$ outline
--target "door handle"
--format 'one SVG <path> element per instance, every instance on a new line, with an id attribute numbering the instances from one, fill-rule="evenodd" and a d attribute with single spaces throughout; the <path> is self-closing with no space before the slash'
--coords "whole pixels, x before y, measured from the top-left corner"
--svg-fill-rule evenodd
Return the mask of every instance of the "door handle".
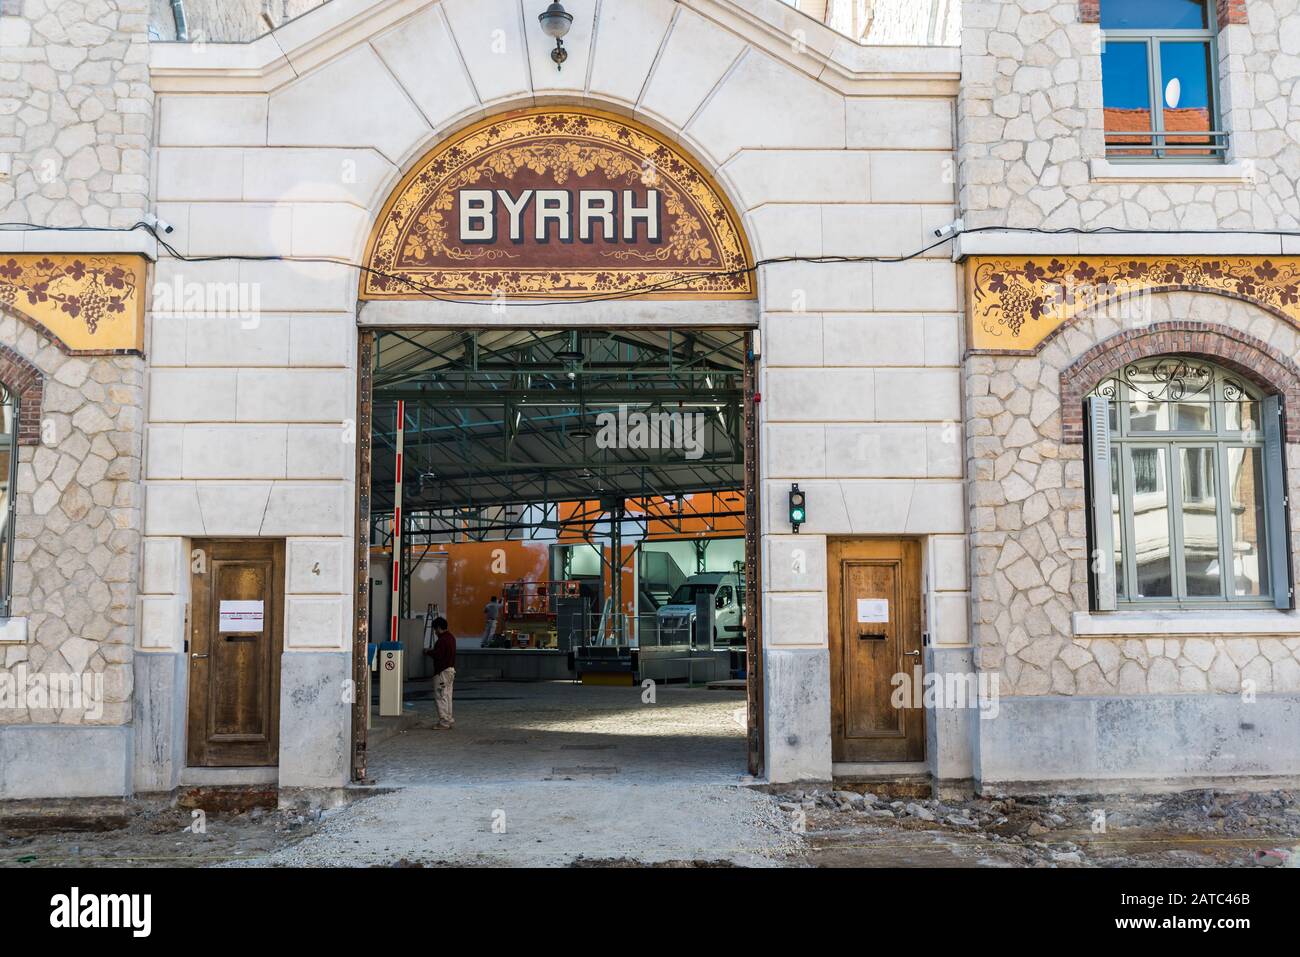
<path id="1" fill-rule="evenodd" d="M 206 653 L 200 654 L 195 653 L 191 655 L 192 660 L 197 659 L 207 659 L 210 655 Z"/>
<path id="2" fill-rule="evenodd" d="M 920 656 L 920 651 L 918 650 L 903 652 L 907 656 Z"/>

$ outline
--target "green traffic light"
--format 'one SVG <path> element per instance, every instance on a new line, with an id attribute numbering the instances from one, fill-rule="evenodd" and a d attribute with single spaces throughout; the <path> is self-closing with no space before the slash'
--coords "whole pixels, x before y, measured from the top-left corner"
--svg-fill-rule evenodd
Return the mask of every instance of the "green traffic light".
<path id="1" fill-rule="evenodd" d="M 805 495 L 799 488 L 798 483 L 793 483 L 789 493 L 788 507 L 789 519 L 794 532 L 798 532 L 799 526 L 806 521 Z"/>

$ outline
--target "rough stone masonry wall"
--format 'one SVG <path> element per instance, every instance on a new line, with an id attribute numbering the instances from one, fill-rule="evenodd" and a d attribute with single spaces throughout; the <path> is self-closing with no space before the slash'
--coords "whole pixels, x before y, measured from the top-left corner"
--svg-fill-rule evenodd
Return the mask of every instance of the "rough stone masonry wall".
<path id="1" fill-rule="evenodd" d="M 1002 693 L 1018 695 L 1099 695 L 1155 693 L 1240 692 L 1248 678 L 1257 692 L 1300 692 L 1300 636 L 1073 638 L 1072 612 L 1088 610 L 1086 525 L 1083 445 L 1061 441 L 1060 373 L 1091 347 L 1121 332 L 1121 321 L 1101 311 L 1072 321 L 1034 356 L 972 356 L 967 359 L 966 401 L 970 485 L 972 628 L 980 670 L 1000 672 Z M 1294 359 L 1300 355 L 1300 331 L 1252 305 L 1204 294 L 1176 293 L 1152 296 L 1149 321 L 1189 320 L 1241 331 L 1267 343 L 1269 352 Z M 1287 447 L 1291 501 L 1300 501 L 1300 444 Z M 1293 553 L 1300 538 L 1293 533 Z"/>
<path id="2" fill-rule="evenodd" d="M 1218 34 L 1223 127 L 1230 133 L 1230 159 L 1245 162 L 1252 181 L 1215 184 L 1158 181 L 1117 183 L 1093 181 L 1089 161 L 1105 158 L 1099 24 L 1085 21 L 1087 5 L 1075 0 L 967 0 L 963 7 L 961 93 L 959 103 L 959 199 L 967 226 L 1115 227 L 1164 229 L 1293 229 L 1300 225 L 1300 85 L 1300 0 L 1247 0 L 1244 24 L 1239 10 Z"/>
<path id="3" fill-rule="evenodd" d="M 146 210 L 153 101 L 148 72 L 148 0 L 4 0 L 0 12 L 0 153 L 11 156 L 12 176 L 0 182 L 0 220 L 58 226 L 132 226 Z"/>
<path id="4" fill-rule="evenodd" d="M 0 674 L 103 675 L 103 714 L 86 715 L 86 710 L 0 707 L 0 724 L 124 724 L 130 721 L 133 674 L 131 663 L 140 536 L 140 467 L 142 443 L 143 361 L 136 356 L 73 357 L 12 315 L 0 313 L 0 340 L 29 361 L 44 377 L 39 441 L 19 446 L 12 598 L 12 615 L 28 619 L 28 641 L 0 644 Z"/>

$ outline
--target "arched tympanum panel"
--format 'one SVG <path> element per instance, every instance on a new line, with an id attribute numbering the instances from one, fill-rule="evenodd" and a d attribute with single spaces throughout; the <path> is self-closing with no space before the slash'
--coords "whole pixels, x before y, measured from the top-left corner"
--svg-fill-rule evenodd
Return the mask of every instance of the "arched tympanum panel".
<path id="1" fill-rule="evenodd" d="M 736 214 L 710 176 L 666 138 L 623 117 L 569 107 L 529 109 L 499 116 L 457 134 L 424 156 L 404 178 L 383 208 L 368 244 L 360 294 L 362 300 L 505 296 L 535 299 L 601 297 L 704 299 L 754 298 L 755 288 L 749 251 Z"/>

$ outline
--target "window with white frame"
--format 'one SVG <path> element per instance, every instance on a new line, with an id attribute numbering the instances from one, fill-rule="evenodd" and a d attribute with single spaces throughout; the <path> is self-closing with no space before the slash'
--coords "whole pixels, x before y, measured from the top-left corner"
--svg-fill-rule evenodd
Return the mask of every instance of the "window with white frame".
<path id="1" fill-rule="evenodd" d="M 1152 607 L 1291 607 L 1291 596 L 1280 398 L 1265 394 L 1238 375 L 1205 360 L 1186 356 L 1159 356 L 1127 364 L 1101 382 L 1087 402 L 1090 577 L 1094 610 Z"/>
<path id="2" fill-rule="evenodd" d="M 1206 0 L 1101 0 L 1103 98 L 1106 148 L 1108 158 L 1143 162 L 1184 160 L 1202 162 L 1223 160 L 1227 149 L 1227 133 L 1219 128 L 1218 71 L 1213 5 Z"/>
<path id="3" fill-rule="evenodd" d="M 16 497 L 15 484 L 17 449 L 17 403 L 15 397 L 0 383 L 0 619 L 10 615 L 10 602 L 15 501 Z"/>

